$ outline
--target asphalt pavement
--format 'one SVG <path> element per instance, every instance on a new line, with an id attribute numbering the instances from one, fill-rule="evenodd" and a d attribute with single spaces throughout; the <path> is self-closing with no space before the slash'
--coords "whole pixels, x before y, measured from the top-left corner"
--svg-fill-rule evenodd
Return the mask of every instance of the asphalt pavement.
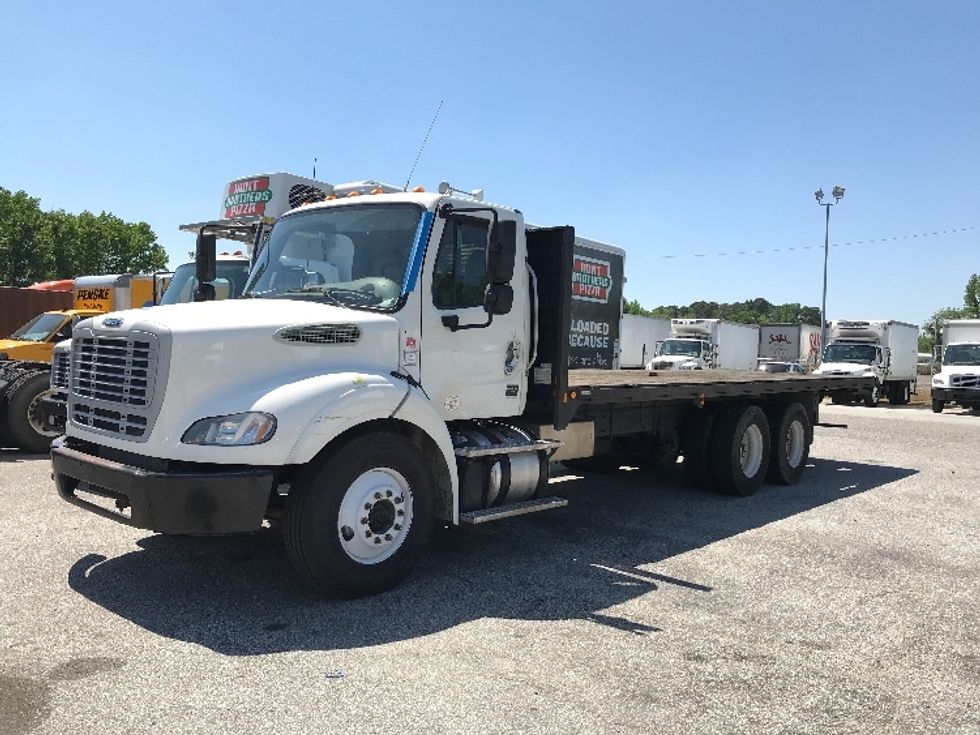
<path id="1" fill-rule="evenodd" d="M 0 497 L 4 511 L 0 541 L 0 734 L 47 733 L 571 733 L 979 733 L 980 714 L 980 413 L 882 407 L 823 406 L 822 420 L 849 428 L 817 428 L 809 469 L 795 488 L 767 486 L 751 499 L 720 496 L 689 490 L 678 467 L 665 473 L 622 470 L 617 474 L 555 477 L 555 489 L 571 501 L 567 508 L 472 528 L 439 530 L 426 561 L 402 586 L 384 595 L 356 601 L 323 600 L 296 581 L 275 531 L 242 537 L 162 537 L 112 523 L 62 502 L 54 491 L 47 459 L 0 449 Z"/>

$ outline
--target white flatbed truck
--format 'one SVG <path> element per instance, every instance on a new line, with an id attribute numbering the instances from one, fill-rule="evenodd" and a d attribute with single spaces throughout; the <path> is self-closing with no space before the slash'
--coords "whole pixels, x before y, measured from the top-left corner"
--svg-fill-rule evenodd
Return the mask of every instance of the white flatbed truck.
<path id="1" fill-rule="evenodd" d="M 436 519 L 451 524 L 478 523 L 564 506 L 566 499 L 549 496 L 550 462 L 584 460 L 624 463 L 674 462 L 681 453 L 690 478 L 702 488 L 748 496 L 764 481 L 793 485 L 805 469 L 820 396 L 832 389 L 867 390 L 872 378 L 741 372 L 689 371 L 652 375 L 638 371 L 569 368 L 573 293 L 584 294 L 618 323 L 622 299 L 611 297 L 609 269 L 590 266 L 584 292 L 573 227 L 526 228 L 520 211 L 447 193 L 377 191 L 301 207 L 280 217 L 254 266 L 243 298 L 107 314 L 79 324 L 71 349 L 67 434 L 52 445 L 53 478 L 60 496 L 79 507 L 133 526 L 169 534 L 248 532 L 258 530 L 266 519 L 281 519 L 287 552 L 299 576 L 326 594 L 355 596 L 380 592 L 403 580 L 420 557 Z"/>

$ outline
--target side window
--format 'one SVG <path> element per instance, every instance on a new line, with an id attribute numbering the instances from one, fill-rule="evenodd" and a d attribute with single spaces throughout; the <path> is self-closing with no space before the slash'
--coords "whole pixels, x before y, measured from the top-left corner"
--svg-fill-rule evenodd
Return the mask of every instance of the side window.
<path id="1" fill-rule="evenodd" d="M 440 309 L 453 309 L 482 306 L 487 283 L 486 264 L 486 251 L 488 235 L 488 223 L 483 220 L 466 220 L 451 217 L 446 223 L 437 253 L 433 278 L 433 304 Z"/>

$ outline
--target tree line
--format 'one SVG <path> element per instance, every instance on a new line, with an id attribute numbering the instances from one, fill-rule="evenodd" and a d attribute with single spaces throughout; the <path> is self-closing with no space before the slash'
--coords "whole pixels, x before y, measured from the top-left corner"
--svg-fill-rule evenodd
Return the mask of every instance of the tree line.
<path id="1" fill-rule="evenodd" d="M 23 191 L 13 192 L 0 186 L 0 285 L 25 286 L 40 281 L 72 278 L 83 275 L 98 275 L 110 273 L 150 273 L 167 267 L 168 255 L 147 222 L 127 222 L 105 210 L 98 216 L 86 210 L 77 215 L 60 210 L 42 211 L 39 200 Z"/>
<path id="2" fill-rule="evenodd" d="M 649 309 L 643 308 L 637 300 L 627 300 L 624 304 L 624 313 L 663 318 L 716 318 L 738 323 L 751 324 L 762 324 L 771 323 L 820 325 L 820 311 L 818 307 L 804 306 L 798 303 L 773 304 L 762 297 L 741 302 L 731 303 L 723 303 L 699 301 L 686 306 L 668 305 Z"/>

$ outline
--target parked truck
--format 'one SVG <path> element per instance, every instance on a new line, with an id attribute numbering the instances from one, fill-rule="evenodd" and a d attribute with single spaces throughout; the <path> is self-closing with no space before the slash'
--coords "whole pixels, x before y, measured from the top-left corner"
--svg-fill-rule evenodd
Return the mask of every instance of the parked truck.
<path id="1" fill-rule="evenodd" d="M 943 328 L 942 343 L 942 359 L 941 370 L 932 377 L 931 398 L 932 410 L 940 414 L 947 403 L 954 403 L 971 410 L 980 410 L 980 320 L 975 319 L 949 320 Z"/>
<path id="2" fill-rule="evenodd" d="M 662 343 L 670 336 L 671 324 L 669 319 L 650 317 L 623 313 L 620 332 L 620 359 L 619 366 L 624 369 L 644 369 L 648 365 Z"/>
<path id="3" fill-rule="evenodd" d="M 396 585 L 417 562 L 435 523 L 476 524 L 565 506 L 548 482 L 551 462 L 607 456 L 626 463 L 683 457 L 689 475 L 700 487 L 743 495 L 753 494 L 764 480 L 793 485 L 806 467 L 820 393 L 846 385 L 860 391 L 874 383 L 871 378 L 708 371 L 647 374 L 611 369 L 569 369 L 575 293 L 595 299 L 595 322 L 619 323 L 621 304 L 602 277 L 583 291 L 573 226 L 525 228 L 521 211 L 449 193 L 415 191 L 339 198 L 290 211 L 277 221 L 252 270 L 244 298 L 119 312 L 92 318 L 77 327 L 71 350 L 68 431 L 51 446 L 53 477 L 60 497 L 81 508 L 135 527 L 171 534 L 248 532 L 259 529 L 264 519 L 281 520 L 286 549 L 297 574 L 320 591 L 345 597 L 375 593 Z M 623 259 L 608 249 L 595 257 L 617 272 Z M 202 281 L 211 267 L 206 257 L 198 261 Z"/>
<path id="4" fill-rule="evenodd" d="M 139 306 L 154 296 L 154 280 L 152 275 L 123 275 L 85 276 L 74 279 L 73 308 L 42 313 L 14 332 L 9 339 L 0 340 L 0 446 L 15 446 L 33 453 L 45 452 L 58 432 L 46 424 L 40 403 L 50 383 L 52 354 L 58 343 L 71 338 L 73 329 L 78 322 L 96 314 Z"/>
<path id="5" fill-rule="evenodd" d="M 819 362 L 821 350 L 820 343 L 820 327 L 815 325 L 793 324 L 761 324 L 759 330 L 758 360 L 763 361 L 773 361 L 799 363 L 804 370 L 811 371 Z"/>
<path id="6" fill-rule="evenodd" d="M 908 404 L 917 384 L 918 326 L 891 320 L 838 320 L 831 322 L 822 363 L 814 373 L 822 375 L 856 375 L 875 378 L 869 391 L 859 398 L 868 407 L 876 407 L 883 395 L 894 405 Z M 853 392 L 830 393 L 832 401 L 839 403 L 851 403 L 855 398 Z"/>
<path id="7" fill-rule="evenodd" d="M 739 324 L 716 319 L 686 318 L 673 318 L 671 322 L 671 334 L 661 343 L 655 356 L 648 365 L 649 370 L 705 370 L 710 369 L 751 370 L 756 367 L 759 336 L 759 326 Z"/>

